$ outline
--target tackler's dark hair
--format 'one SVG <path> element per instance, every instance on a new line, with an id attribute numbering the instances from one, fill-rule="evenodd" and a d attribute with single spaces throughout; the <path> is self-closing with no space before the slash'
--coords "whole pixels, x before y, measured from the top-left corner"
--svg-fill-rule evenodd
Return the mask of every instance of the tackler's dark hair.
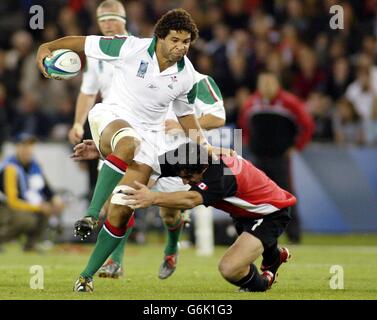
<path id="1" fill-rule="evenodd" d="M 193 142 L 189 142 L 181 145 L 176 149 L 166 153 L 166 159 L 163 160 L 171 164 L 174 172 L 177 176 L 183 172 L 187 174 L 202 173 L 212 162 L 212 157 L 208 153 L 207 149 L 200 145 Z"/>

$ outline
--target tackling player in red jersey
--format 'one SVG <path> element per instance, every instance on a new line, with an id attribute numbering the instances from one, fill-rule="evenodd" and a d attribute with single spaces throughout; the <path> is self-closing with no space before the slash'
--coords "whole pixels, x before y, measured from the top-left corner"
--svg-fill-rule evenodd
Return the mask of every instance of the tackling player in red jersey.
<path id="1" fill-rule="evenodd" d="M 174 150 L 167 153 L 160 157 L 161 177 L 172 176 L 180 176 L 184 183 L 192 185 L 189 191 L 171 192 L 152 192 L 144 185 L 137 183 L 139 189 L 131 191 L 122 198 L 135 208 L 144 208 L 153 205 L 175 208 L 186 209 L 192 208 L 201 204 L 218 208 L 228 213 L 232 218 L 238 234 L 237 241 L 226 251 L 219 264 L 219 271 L 226 280 L 239 287 L 243 291 L 265 291 L 270 288 L 275 279 L 277 271 L 281 264 L 289 258 L 289 251 L 285 248 L 278 248 L 277 239 L 283 232 L 291 219 L 289 208 L 296 203 L 296 199 L 293 195 L 281 188 L 261 171 L 248 161 L 239 156 L 223 156 L 216 161 L 210 158 L 202 159 L 208 156 L 201 147 L 194 143 L 187 143 Z M 262 253 L 263 259 L 261 269 L 263 274 L 259 274 L 254 262 Z M 174 165 L 169 159 L 176 159 Z"/>

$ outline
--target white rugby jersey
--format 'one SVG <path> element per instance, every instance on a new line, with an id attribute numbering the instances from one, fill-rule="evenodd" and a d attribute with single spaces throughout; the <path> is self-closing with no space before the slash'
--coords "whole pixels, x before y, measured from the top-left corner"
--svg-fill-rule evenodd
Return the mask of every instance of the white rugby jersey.
<path id="1" fill-rule="evenodd" d="M 87 57 L 86 62 L 85 70 L 84 70 L 82 82 L 80 90 L 83 93 L 89 95 L 96 95 L 99 91 L 102 98 L 102 102 L 106 103 L 108 99 L 114 70 L 114 66 L 113 65 L 102 60 L 92 59 L 94 58 Z"/>
<path id="2" fill-rule="evenodd" d="M 119 105 L 126 110 L 131 120 L 146 128 L 153 130 L 161 130 L 168 110 L 169 103 L 172 103 L 172 108 L 177 116 L 183 116 L 194 113 L 193 104 L 196 98 L 197 88 L 195 77 L 195 70 L 186 56 L 172 66 L 161 72 L 158 63 L 155 52 L 157 37 L 142 39 L 131 36 L 117 36 L 111 37 L 87 36 L 85 43 L 85 54 L 89 57 L 111 63 L 114 67 L 114 73 L 108 97 L 106 103 Z"/>
<path id="3" fill-rule="evenodd" d="M 214 80 L 210 76 L 202 74 L 196 71 L 195 71 L 197 82 L 197 94 L 196 99 L 194 105 L 194 109 L 196 117 L 199 118 L 205 115 L 210 114 L 225 120 L 226 116 L 223 100 L 220 90 Z M 166 144 L 167 150 L 171 150 L 177 148 L 181 144 L 188 142 L 190 139 L 186 137 L 183 133 L 178 134 L 166 134 Z M 178 121 L 176 116 L 170 104 L 169 109 L 167 114 L 166 119 L 170 119 Z M 214 131 L 219 131 L 219 129 L 213 129 L 211 130 L 203 130 L 204 134 L 208 137 L 208 135 L 214 135 Z"/>

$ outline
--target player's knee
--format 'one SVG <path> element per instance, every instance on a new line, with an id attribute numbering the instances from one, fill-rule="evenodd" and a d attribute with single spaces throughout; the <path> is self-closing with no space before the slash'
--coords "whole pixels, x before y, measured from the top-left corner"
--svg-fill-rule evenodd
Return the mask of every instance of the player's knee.
<path id="1" fill-rule="evenodd" d="M 174 224 L 176 222 L 180 215 L 180 211 L 176 209 L 166 208 L 160 208 L 160 216 L 164 222 L 165 224 L 170 225 Z"/>
<path id="2" fill-rule="evenodd" d="M 110 200 L 110 204 L 108 212 L 108 218 L 111 223 L 115 226 L 121 227 L 127 224 L 130 217 L 131 217 L 133 210 L 132 204 L 131 204 L 130 200 L 124 199 L 123 195 L 127 194 L 127 190 L 134 190 L 133 188 L 126 185 L 120 185 L 115 188 L 112 196 Z"/>
<path id="3" fill-rule="evenodd" d="M 112 153 L 116 156 L 121 159 L 128 164 L 130 164 L 136 155 L 137 154 L 140 143 L 139 141 L 131 137 L 124 137 L 116 146 Z"/>
<path id="4" fill-rule="evenodd" d="M 126 226 L 132 214 L 132 210 L 131 209 L 127 207 L 114 205 L 110 205 L 109 210 L 107 216 L 107 218 L 111 224 L 115 227 L 121 228 Z"/>
<path id="5" fill-rule="evenodd" d="M 105 155 L 112 153 L 127 163 L 130 163 L 138 152 L 140 147 L 141 138 L 133 128 L 129 127 L 123 127 L 116 131 L 111 128 L 107 129 L 102 133 L 100 141 L 100 149 L 102 154 Z"/>
<path id="6" fill-rule="evenodd" d="M 110 143 L 113 154 L 117 156 L 123 160 L 128 163 L 131 162 L 137 153 L 140 146 L 141 138 L 133 128 L 127 127 L 121 129 L 114 133 L 111 139 Z"/>
<path id="7" fill-rule="evenodd" d="M 238 269 L 234 263 L 228 259 L 222 259 L 219 264 L 218 267 L 220 273 L 225 279 L 229 281 L 233 281 L 238 280 L 241 270 L 238 270 Z"/>

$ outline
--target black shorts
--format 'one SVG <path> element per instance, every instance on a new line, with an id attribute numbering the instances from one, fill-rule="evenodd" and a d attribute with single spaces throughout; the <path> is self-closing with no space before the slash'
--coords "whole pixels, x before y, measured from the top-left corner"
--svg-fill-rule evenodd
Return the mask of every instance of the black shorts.
<path id="1" fill-rule="evenodd" d="M 275 244 L 278 238 L 284 231 L 288 225 L 291 219 L 290 208 L 285 208 L 278 211 L 268 215 L 263 218 L 259 219 L 241 218 L 233 218 L 233 222 L 239 236 L 242 232 L 246 232 L 254 236 L 259 239 L 262 243 L 264 248 L 268 248 Z"/>

